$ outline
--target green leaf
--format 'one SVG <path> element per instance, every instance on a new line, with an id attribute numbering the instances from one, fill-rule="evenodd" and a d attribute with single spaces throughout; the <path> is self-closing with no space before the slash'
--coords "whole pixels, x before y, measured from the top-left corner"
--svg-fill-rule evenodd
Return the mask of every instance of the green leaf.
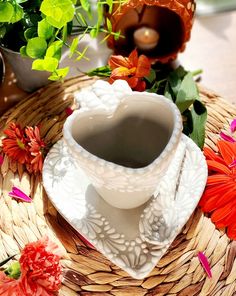
<path id="1" fill-rule="evenodd" d="M 80 52 L 76 52 L 80 55 L 76 58 L 76 61 L 80 61 L 83 57 L 84 58 L 88 60 L 87 56 L 86 58 L 85 55 L 85 54 L 89 46 L 89 45 L 85 47 L 81 53 Z"/>
<path id="2" fill-rule="evenodd" d="M 187 110 L 182 113 L 183 125 L 183 133 L 188 136 L 193 132 L 193 120 L 191 111 L 189 109 Z"/>
<path id="3" fill-rule="evenodd" d="M 72 21 L 73 17 L 74 17 L 75 9 L 73 4 L 71 0 L 44 0 L 41 5 L 40 10 L 46 17 L 48 23 L 55 27 L 59 29 L 66 25 L 68 22 Z"/>
<path id="4" fill-rule="evenodd" d="M 24 12 L 23 8 L 19 5 L 15 5 L 14 8 L 14 12 L 12 17 L 10 21 L 12 23 L 18 22 L 19 21 L 23 18 L 24 14 Z"/>
<path id="5" fill-rule="evenodd" d="M 185 76 L 179 88 L 179 90 L 177 94 L 176 100 L 175 102 L 179 109 L 182 114 L 185 110 L 186 110 L 192 105 L 195 100 L 199 98 L 199 96 L 196 84 L 191 73 L 189 71 Z"/>
<path id="6" fill-rule="evenodd" d="M 90 35 L 92 38 L 96 38 L 99 32 L 100 31 L 96 28 L 94 28 L 90 31 Z"/>
<path id="7" fill-rule="evenodd" d="M 203 103 L 201 101 L 197 100 L 196 100 L 193 105 L 193 107 L 191 110 L 192 117 L 193 123 L 193 130 L 191 134 L 190 135 L 191 139 L 202 149 L 204 145 L 205 135 L 205 126 L 207 118 L 207 110 Z"/>
<path id="8" fill-rule="evenodd" d="M 59 60 L 60 60 L 61 56 L 61 52 L 63 44 L 63 42 L 61 41 L 56 41 L 52 43 L 48 48 L 46 52 L 46 57 L 53 57 Z"/>
<path id="9" fill-rule="evenodd" d="M 9 257 L 0 262 L 0 267 L 4 265 L 9 261 L 15 257 L 17 255 L 13 255 Z"/>
<path id="10" fill-rule="evenodd" d="M 51 72 L 55 71 L 58 66 L 58 62 L 59 63 L 57 59 L 52 57 L 46 57 L 43 59 L 37 59 L 33 62 L 32 67 L 33 70 L 47 71 Z"/>
<path id="11" fill-rule="evenodd" d="M 90 13 L 91 9 L 91 8 L 90 4 L 88 0 L 80 0 L 81 5 L 82 7 L 86 12 Z"/>
<path id="12" fill-rule="evenodd" d="M 109 13 L 112 13 L 113 5 L 113 0 L 106 0 L 106 3 L 109 7 Z"/>
<path id="13" fill-rule="evenodd" d="M 170 84 L 167 80 L 164 91 L 164 96 L 173 101 L 174 103 L 174 95 L 172 90 L 170 86 Z"/>
<path id="14" fill-rule="evenodd" d="M 65 68 L 58 69 L 54 71 L 52 75 L 48 78 L 49 80 L 56 81 L 62 79 L 67 75 L 69 71 L 69 67 L 65 67 Z"/>
<path id="15" fill-rule="evenodd" d="M 47 44 L 46 40 L 40 37 L 34 37 L 36 38 L 29 39 L 26 48 L 26 52 L 29 57 L 34 58 L 39 58 L 43 57 L 45 53 L 47 48 Z"/>
<path id="16" fill-rule="evenodd" d="M 39 22 L 38 23 L 38 36 L 44 38 L 46 40 L 50 39 L 53 35 L 54 29 L 47 21 L 48 20 L 44 19 Z"/>
<path id="17" fill-rule="evenodd" d="M 26 46 L 22 46 L 20 49 L 20 53 L 22 57 L 28 57 L 27 53 L 26 52 Z"/>
<path id="18" fill-rule="evenodd" d="M 87 23 L 83 15 L 79 12 L 77 12 L 77 15 L 82 25 L 87 26 Z"/>
<path id="19" fill-rule="evenodd" d="M 106 18 L 107 30 L 110 32 L 112 32 L 112 24 L 110 20 L 108 19 L 110 18 Z"/>
<path id="20" fill-rule="evenodd" d="M 37 37 L 37 28 L 35 27 L 31 27 L 27 29 L 26 29 L 24 33 L 24 36 L 27 41 L 32 38 Z"/>
<path id="21" fill-rule="evenodd" d="M 111 73 L 111 70 L 109 66 L 103 66 L 98 68 L 97 68 L 90 71 L 86 73 L 89 76 L 95 76 L 106 77 L 110 77 Z"/>
<path id="22" fill-rule="evenodd" d="M 155 70 L 151 68 L 149 75 L 150 76 L 146 76 L 145 79 L 146 80 L 151 84 L 154 83 L 154 82 L 156 78 L 156 74 Z"/>
<path id="23" fill-rule="evenodd" d="M 8 2 L 1 2 L 0 5 L 0 22 L 10 22 L 10 21 L 12 18 L 14 13 L 14 9 L 12 5 Z"/>
<path id="24" fill-rule="evenodd" d="M 29 1 L 27 0 L 15 0 L 18 4 L 23 3 Z"/>
<path id="25" fill-rule="evenodd" d="M 114 39 L 117 41 L 121 36 L 121 31 L 117 32 L 115 32 L 114 35 Z M 123 38 L 124 38 L 124 37 L 123 36 Z"/>
<path id="26" fill-rule="evenodd" d="M 71 58 L 77 49 L 79 41 L 79 37 L 75 37 L 77 38 L 74 38 L 70 47 L 70 52 L 69 57 Z"/>
<path id="27" fill-rule="evenodd" d="M 4 26 L 0 26 L 0 38 L 3 38 L 5 36 L 6 32 L 6 27 Z"/>
<path id="28" fill-rule="evenodd" d="M 9 276 L 8 277 L 15 279 L 18 279 L 20 276 L 21 275 L 20 264 L 17 260 L 16 262 L 14 262 L 5 270 L 5 274 Z"/>

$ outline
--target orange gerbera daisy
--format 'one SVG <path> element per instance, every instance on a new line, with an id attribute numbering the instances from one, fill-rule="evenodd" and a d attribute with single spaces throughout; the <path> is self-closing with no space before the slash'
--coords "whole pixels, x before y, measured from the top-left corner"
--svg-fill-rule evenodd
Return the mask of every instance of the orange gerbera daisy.
<path id="1" fill-rule="evenodd" d="M 201 199 L 199 204 L 203 212 L 210 213 L 212 222 L 215 223 L 216 227 L 221 228 L 227 227 L 227 233 L 230 238 L 236 240 L 236 142 L 229 142 L 222 140 L 217 141 L 217 146 L 219 150 L 219 153 L 214 153 L 211 149 L 207 148 L 204 149 L 204 153 L 206 157 L 209 172 L 208 175 L 207 185 L 204 193 Z"/>
<path id="2" fill-rule="evenodd" d="M 17 161 L 22 164 L 28 163 L 29 159 L 29 150 L 27 144 L 26 138 L 24 134 L 24 132 L 19 125 L 15 123 L 11 123 L 8 128 L 8 129 L 4 130 L 4 133 L 7 137 L 2 140 L 2 147 L 5 154 L 15 161 Z"/>
<path id="3" fill-rule="evenodd" d="M 138 58 L 138 53 L 136 49 L 130 53 L 129 57 L 124 57 L 120 55 L 112 55 L 108 63 L 112 71 L 109 82 L 112 83 L 118 79 L 126 80 L 131 88 L 138 91 L 144 91 L 146 87 L 146 82 L 142 79 L 150 74 L 151 64 L 149 60 L 145 55 L 140 55 Z"/>

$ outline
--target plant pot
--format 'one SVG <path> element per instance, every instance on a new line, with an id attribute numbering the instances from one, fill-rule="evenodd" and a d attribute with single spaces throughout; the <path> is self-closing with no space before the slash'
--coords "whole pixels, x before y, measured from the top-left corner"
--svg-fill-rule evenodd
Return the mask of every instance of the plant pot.
<path id="1" fill-rule="evenodd" d="M 22 57 L 20 53 L 11 50 L 3 47 L 0 47 L 2 53 L 4 57 L 8 62 L 10 64 L 17 79 L 17 86 L 27 92 L 31 92 L 41 87 L 46 85 L 51 82 L 47 79 L 50 75 L 50 73 L 45 71 L 38 71 L 32 70 L 32 64 L 33 60 L 30 58 Z"/>

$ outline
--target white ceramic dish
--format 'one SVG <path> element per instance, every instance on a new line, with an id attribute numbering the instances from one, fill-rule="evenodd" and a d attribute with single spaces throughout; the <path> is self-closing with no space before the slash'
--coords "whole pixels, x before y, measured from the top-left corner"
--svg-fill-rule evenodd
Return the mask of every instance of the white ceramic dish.
<path id="1" fill-rule="evenodd" d="M 187 221 L 197 205 L 205 186 L 207 175 L 207 167 L 203 154 L 193 141 L 183 135 L 181 141 L 186 144 L 186 150 L 180 173 L 178 188 L 178 194 L 174 194 L 172 198 L 169 198 L 167 204 L 163 203 L 163 196 L 158 195 L 142 206 L 131 210 L 122 210 L 111 206 L 107 203 L 99 196 L 82 170 L 77 167 L 70 155 L 63 139 L 59 141 L 52 147 L 45 160 L 43 170 L 43 183 L 47 193 L 53 204 L 66 220 L 82 235 L 98 249 L 103 254 L 115 264 L 122 268 L 134 278 L 141 279 L 148 275 L 155 266 L 166 251 L 178 233 Z M 174 211 L 176 206 L 180 214 L 176 218 L 175 223 L 170 218 L 171 223 L 164 223 L 164 233 L 161 238 L 161 242 L 150 239 L 150 233 L 157 237 L 158 227 L 153 227 L 154 223 L 161 217 L 162 209 L 151 211 L 151 215 L 146 215 L 148 210 L 153 202 L 156 210 L 158 200 L 160 207 L 170 208 L 170 213 Z M 162 181 L 164 188 L 168 183 L 168 177 Z M 168 169 L 171 172 L 174 161 Z M 171 225 L 171 235 L 169 232 L 169 225 Z"/>

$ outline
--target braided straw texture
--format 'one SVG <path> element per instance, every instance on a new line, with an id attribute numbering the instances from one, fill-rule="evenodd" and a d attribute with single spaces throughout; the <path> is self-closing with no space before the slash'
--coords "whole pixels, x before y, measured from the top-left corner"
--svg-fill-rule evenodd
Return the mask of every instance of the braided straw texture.
<path id="1" fill-rule="evenodd" d="M 0 261 L 11 255 L 18 253 L 27 243 L 39 239 L 42 235 L 46 234 L 53 240 L 64 248 L 66 254 L 62 261 L 64 269 L 64 280 L 59 295 L 74 296 L 74 295 L 115 296 L 131 296 L 178 295 L 185 296 L 202 295 L 227 296 L 236 295 L 236 243 L 229 240 L 224 231 L 217 230 L 212 222 L 198 210 L 193 214 L 168 251 L 148 277 L 143 280 L 136 280 L 131 278 L 123 271 L 109 261 L 97 251 L 86 246 L 81 240 L 78 235 L 57 212 L 48 199 L 41 185 L 41 176 L 29 175 L 22 165 L 11 162 L 5 157 L 1 167 L 0 184 Z M 23 125 L 35 125 L 41 123 L 41 133 L 46 140 L 54 143 L 61 138 L 61 130 L 66 117 L 65 109 L 73 105 L 74 93 L 81 88 L 91 83 L 92 79 L 85 76 L 71 79 L 62 84 L 54 83 L 34 93 L 22 101 L 14 108 L 8 111 L 0 120 L 0 137 L 4 128 L 13 120 Z M 236 116 L 236 108 L 214 93 L 199 87 L 202 100 L 206 103 L 208 111 L 208 120 L 206 128 L 206 145 L 216 150 L 215 144 L 220 130 L 227 128 L 232 118 Z M 17 202 L 8 196 L 13 184 L 18 186 L 33 197 L 33 202 L 29 204 Z M 198 251 L 203 251 L 209 259 L 213 275 L 212 280 L 207 277 L 197 257 Z"/>

